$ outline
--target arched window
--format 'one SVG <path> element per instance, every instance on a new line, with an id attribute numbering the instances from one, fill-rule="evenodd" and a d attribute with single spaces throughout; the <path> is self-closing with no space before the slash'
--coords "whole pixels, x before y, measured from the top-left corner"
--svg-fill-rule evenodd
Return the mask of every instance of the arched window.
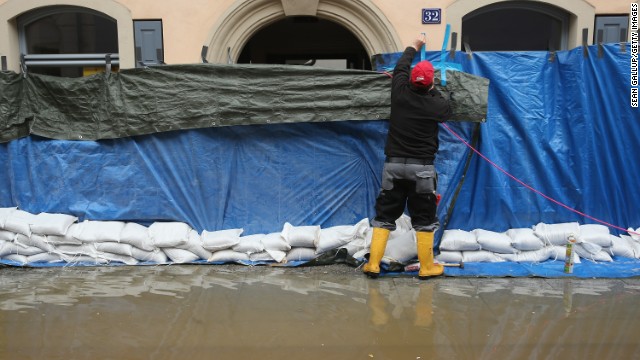
<path id="1" fill-rule="evenodd" d="M 113 19 L 99 12 L 85 8 L 69 6 L 52 6 L 33 10 L 18 17 L 18 26 L 21 52 L 24 56 L 23 66 L 27 68 L 29 72 L 68 77 L 77 77 L 94 73 L 104 68 L 106 63 L 110 61 L 116 68 L 118 63 L 118 45 L 117 22 Z"/>
<path id="2" fill-rule="evenodd" d="M 371 64 L 366 51 L 358 39 L 347 29 L 331 21 L 311 16 L 294 16 L 285 18 L 267 26 L 255 33 L 244 47 L 238 59 L 238 63 L 299 64 L 306 64 L 343 69 L 371 69 Z"/>
<path id="3" fill-rule="evenodd" d="M 495 3 L 478 9 L 465 15 L 462 20 L 462 33 L 463 43 L 467 43 L 472 51 L 529 51 L 566 50 L 568 41 L 570 13 L 557 7 L 540 2 L 524 1 L 509 1 Z"/>

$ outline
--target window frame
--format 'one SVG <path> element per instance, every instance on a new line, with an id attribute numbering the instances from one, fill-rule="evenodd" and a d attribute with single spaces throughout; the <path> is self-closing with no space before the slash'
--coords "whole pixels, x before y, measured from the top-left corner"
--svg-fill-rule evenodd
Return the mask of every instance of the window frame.
<path id="1" fill-rule="evenodd" d="M 28 51 L 26 31 L 27 26 L 45 17 L 58 14 L 69 13 L 83 13 L 101 17 L 113 21 L 116 25 L 116 37 L 117 35 L 117 20 L 101 12 L 88 8 L 78 6 L 64 5 L 55 5 L 32 10 L 19 16 L 17 20 L 18 35 L 22 69 L 25 73 L 29 67 L 89 67 L 104 66 L 107 71 L 111 71 L 111 66 L 119 66 L 119 48 L 117 53 L 97 53 L 91 54 L 81 53 L 59 54 L 29 54 Z"/>

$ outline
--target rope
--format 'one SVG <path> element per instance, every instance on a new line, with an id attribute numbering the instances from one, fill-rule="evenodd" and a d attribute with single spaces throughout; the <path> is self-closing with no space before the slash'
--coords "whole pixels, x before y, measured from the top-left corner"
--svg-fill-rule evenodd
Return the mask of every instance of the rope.
<path id="1" fill-rule="evenodd" d="M 636 235 L 640 235 L 640 233 L 614 225 L 579 211 L 554 199 L 529 185 L 509 173 L 484 155 L 467 142 L 444 123 L 441 123 L 447 130 L 483 159 L 500 171 L 529 190 L 562 207 L 577 214 L 602 224 L 621 231 Z"/>

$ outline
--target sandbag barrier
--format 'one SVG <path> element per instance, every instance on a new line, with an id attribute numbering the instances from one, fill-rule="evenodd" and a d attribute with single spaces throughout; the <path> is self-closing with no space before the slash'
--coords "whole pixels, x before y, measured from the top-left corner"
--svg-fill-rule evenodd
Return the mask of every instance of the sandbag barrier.
<path id="1" fill-rule="evenodd" d="M 44 213 L 34 214 L 12 207 L 0 209 L 0 262 L 6 265 L 39 267 L 54 266 L 147 265 L 180 264 L 217 264 L 234 263 L 248 265 L 298 266 L 343 263 L 356 267 L 362 264 L 369 249 L 372 232 L 367 218 L 354 225 L 344 225 L 325 228 L 318 226 L 295 226 L 287 222 L 280 232 L 265 234 L 243 234 L 243 229 L 230 229 L 198 232 L 183 222 L 154 222 L 149 227 L 133 222 L 79 220 L 73 215 Z M 574 263 L 580 263 L 581 259 L 596 262 L 613 262 L 612 256 L 640 259 L 640 238 L 625 235 L 615 236 L 605 226 L 594 224 L 581 225 L 575 222 L 556 224 L 539 223 L 531 228 L 510 229 L 502 233 L 479 229 L 471 231 L 449 229 L 444 232 L 436 260 L 442 263 L 471 263 L 494 262 L 539 263 L 547 261 L 565 261 L 566 238 L 572 233 L 578 240 L 574 255 Z M 404 215 L 396 222 L 397 229 L 391 233 L 382 262 L 385 269 L 400 269 L 416 260 L 415 232 L 412 228 L 410 218 Z"/>

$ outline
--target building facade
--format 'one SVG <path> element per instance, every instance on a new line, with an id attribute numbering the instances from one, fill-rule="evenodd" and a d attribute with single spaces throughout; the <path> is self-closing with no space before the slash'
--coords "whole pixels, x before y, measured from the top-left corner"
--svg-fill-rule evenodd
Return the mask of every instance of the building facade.
<path id="1" fill-rule="evenodd" d="M 3 69 L 73 77 L 91 74 L 108 66 L 117 69 L 159 65 L 208 62 L 213 63 L 247 63 L 310 64 L 340 68 L 370 69 L 372 55 L 402 51 L 420 32 L 427 35 L 427 50 L 441 50 L 447 34 L 447 24 L 456 41 L 449 41 L 446 46 L 466 51 L 541 51 L 568 50 L 587 43 L 629 41 L 630 0 L 533 0 L 521 1 L 499 0 L 405 0 L 401 2 L 390 0 L 195 0 L 183 2 L 167 0 L 0 0 L 0 55 Z"/>

